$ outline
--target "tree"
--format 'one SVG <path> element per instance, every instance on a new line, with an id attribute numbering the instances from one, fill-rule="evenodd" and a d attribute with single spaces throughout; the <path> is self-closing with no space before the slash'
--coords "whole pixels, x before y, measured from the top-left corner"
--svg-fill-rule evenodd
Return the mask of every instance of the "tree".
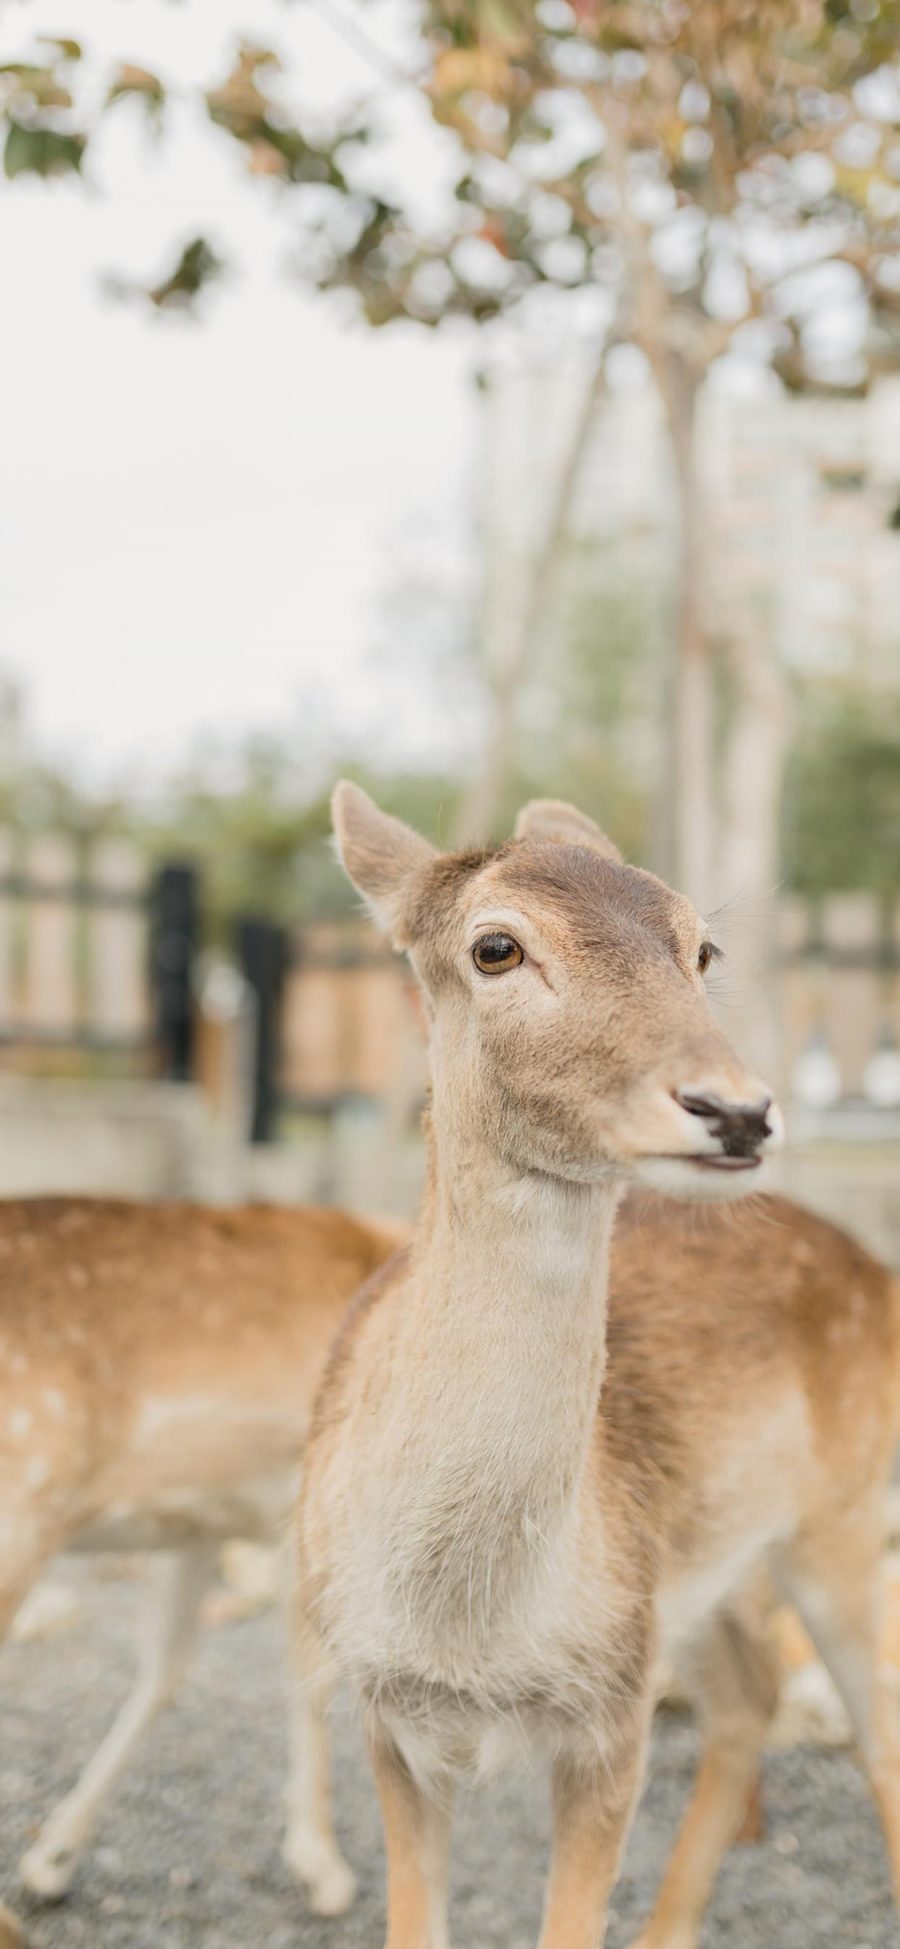
<path id="1" fill-rule="evenodd" d="M 897 275 L 900 89 L 894 68 L 900 8 L 890 0 L 638 0 L 421 0 L 418 41 L 407 72 L 388 64 L 391 87 L 414 90 L 432 114 L 449 188 L 443 208 L 424 224 L 414 197 L 378 191 L 380 145 L 392 118 L 377 97 L 322 130 L 291 110 L 289 83 L 271 50 L 247 45 L 202 99 L 212 125 L 242 147 L 252 174 L 282 184 L 299 208 L 307 273 L 323 290 L 353 289 L 373 326 L 405 316 L 431 326 L 461 314 L 481 326 L 503 315 L 539 316 L 548 302 L 565 319 L 588 297 L 594 369 L 548 504 L 544 544 L 535 548 L 516 602 L 517 630 L 495 663 L 494 716 L 484 777 L 463 821 L 491 819 L 509 762 L 511 710 L 537 635 L 610 350 L 624 340 L 640 348 L 654 378 L 668 428 L 682 524 L 670 694 L 674 764 L 670 787 L 671 871 L 702 905 L 711 901 L 715 828 L 712 642 L 706 607 L 706 521 L 696 454 L 697 405 L 709 370 L 754 329 L 755 347 L 787 384 L 861 384 L 893 352 L 900 299 Z M 80 110 L 81 47 L 64 39 L 3 70 L 7 174 L 85 169 L 97 123 Z M 759 791 L 777 792 L 784 730 L 776 673 L 764 634 L 732 644 L 736 738 L 727 832 L 757 882 L 772 881 L 771 820 L 755 822 Z M 192 302 L 219 267 L 218 255 L 197 237 L 146 294 L 158 308 Z M 131 62 L 108 76 L 100 116 L 131 100 L 164 129 L 170 84 Z M 836 279 L 857 299 L 867 329 L 835 358 L 816 328 Z M 386 69 L 362 12 L 339 16 L 369 48 L 382 95 Z M 741 713 L 755 719 L 756 739 L 742 738 Z"/>
<path id="2" fill-rule="evenodd" d="M 460 140 L 466 163 L 455 190 L 461 209 L 453 234 L 430 240 L 414 235 L 403 211 L 383 218 L 378 235 L 335 260 L 327 282 L 350 276 L 381 318 L 391 293 L 397 310 L 411 316 L 444 314 L 465 304 L 465 282 L 479 271 L 498 311 L 521 305 L 547 285 L 573 289 L 598 282 L 614 305 L 603 349 L 624 337 L 641 347 L 666 413 L 682 515 L 673 685 L 672 871 L 702 905 L 709 902 L 713 880 L 713 701 L 704 582 L 705 519 L 696 456 L 696 408 L 706 374 L 752 319 L 765 325 L 772 362 L 792 385 L 816 374 L 809 324 L 810 284 L 797 265 L 842 265 L 875 312 L 882 335 L 896 308 L 888 262 L 899 204 L 891 122 L 898 100 L 880 66 L 896 47 L 895 9 L 735 4 L 730 0 L 691 9 L 649 3 L 611 7 L 584 0 L 576 6 L 430 6 L 426 29 L 432 111 Z M 783 728 L 774 669 L 763 672 L 763 647 L 757 640 L 736 659 L 740 706 L 755 717 L 760 765 L 752 777 L 745 737 L 734 776 L 746 778 L 749 808 L 767 771 L 776 783 Z M 729 829 L 744 855 L 752 811 L 739 819 L 733 785 Z M 860 380 L 860 360 L 831 377 Z M 574 475 L 584 427 L 573 441 Z M 548 534 L 562 524 L 558 503 Z"/>
<path id="3" fill-rule="evenodd" d="M 881 895 L 892 928 L 897 889 L 897 861 L 900 856 L 900 699 L 868 694 L 845 684 L 835 683 L 804 701 L 802 727 L 788 763 L 785 799 L 785 870 L 790 885 L 810 897 L 821 897 L 836 888 L 864 889 Z"/>

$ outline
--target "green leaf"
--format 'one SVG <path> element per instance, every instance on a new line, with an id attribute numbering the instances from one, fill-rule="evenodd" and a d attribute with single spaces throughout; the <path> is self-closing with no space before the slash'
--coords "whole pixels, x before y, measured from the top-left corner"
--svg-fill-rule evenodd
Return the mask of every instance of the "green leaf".
<path id="1" fill-rule="evenodd" d="M 226 267 L 205 238 L 199 237 L 191 241 L 183 250 L 174 269 L 168 277 L 147 293 L 152 303 L 160 309 L 168 307 L 189 307 L 204 287 L 222 275 Z"/>
<path id="2" fill-rule="evenodd" d="M 0 76 L 7 75 L 14 76 L 19 84 L 19 93 L 30 95 L 35 103 L 42 108 L 71 106 L 71 93 L 58 80 L 52 69 L 21 62 L 11 62 L 0 66 Z"/>
<path id="3" fill-rule="evenodd" d="M 151 111 L 159 110 L 165 99 L 165 90 L 159 77 L 152 71 L 130 63 L 122 63 L 106 95 L 107 107 L 119 100 L 131 97 L 142 99 Z"/>
<path id="4" fill-rule="evenodd" d="M 77 61 L 81 59 L 83 54 L 82 45 L 76 40 L 71 38 L 48 35 L 35 36 L 39 44 L 58 51 L 60 57 L 66 60 Z"/>
<path id="5" fill-rule="evenodd" d="M 43 127 L 27 127 L 10 119 L 4 153 L 3 165 L 6 178 L 11 179 L 23 174 L 32 173 L 45 177 L 69 172 L 80 173 L 87 138 L 78 133 L 64 133 Z"/>

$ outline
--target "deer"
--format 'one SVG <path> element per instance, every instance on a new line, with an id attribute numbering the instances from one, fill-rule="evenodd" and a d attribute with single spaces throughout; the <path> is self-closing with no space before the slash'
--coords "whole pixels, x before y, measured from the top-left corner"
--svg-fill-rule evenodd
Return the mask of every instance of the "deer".
<path id="1" fill-rule="evenodd" d="M 341 1213 L 247 1207 L 231 1213 L 179 1204 L 152 1208 L 118 1201 L 67 1198 L 0 1201 L 0 1507 L 7 1523 L 0 1576 L 4 1624 L 55 1550 L 153 1550 L 164 1572 L 158 1597 L 147 1592 L 146 1640 L 137 1686 L 80 1781 L 49 1820 L 22 1865 L 31 1893 L 54 1901 L 67 1893 L 109 1796 L 187 1664 L 219 1544 L 236 1532 L 277 1544 L 283 1537 L 312 1399 L 352 1290 L 407 1237 L 400 1222 L 360 1222 Z M 736 1229 L 731 1209 L 708 1208 L 703 1230 L 682 1221 L 682 1208 L 643 1194 L 625 1200 L 614 1233 L 608 1330 L 615 1365 L 616 1336 L 661 1304 L 659 1268 L 665 1266 L 665 1301 L 677 1314 L 703 1286 L 751 1311 L 764 1287 L 778 1312 L 798 1303 L 844 1339 L 844 1366 L 867 1355 L 866 1325 L 891 1309 L 891 1276 L 838 1229 L 782 1200 L 758 1198 Z M 338 1852 L 331 1823 L 324 1695 L 300 1659 L 295 1666 L 286 1857 L 316 1912 L 337 1915 L 353 1900 L 354 1876 Z M 846 1309 L 864 1290 L 867 1300 L 852 1331 Z M 4 1945 L 20 1938 L 7 1910 Z"/>
<path id="2" fill-rule="evenodd" d="M 547 1757 L 552 1775 L 553 1844 L 540 1949 L 598 1949 L 642 1782 L 657 1654 L 665 1649 L 692 1673 L 705 1739 L 694 1793 L 654 1911 L 633 1949 L 694 1949 L 715 1874 L 754 1788 L 778 1684 L 763 1629 L 768 1584 L 795 1605 L 843 1697 L 882 1823 L 896 1889 L 900 1891 L 900 1750 L 876 1655 L 879 1577 L 887 1476 L 900 1413 L 900 1305 L 895 1281 L 866 1277 L 865 1262 L 838 1250 L 829 1282 L 803 1225 L 776 1207 L 767 1254 L 745 1236 L 725 1276 L 696 1215 L 636 1222 L 638 1277 L 611 1284 L 609 1266 L 617 1213 L 626 1185 L 709 1207 L 758 1187 L 784 1129 L 769 1091 L 735 1055 L 710 1010 L 703 979 L 717 951 L 708 926 L 686 899 L 624 859 L 594 821 L 562 802 L 532 801 L 500 847 L 445 854 L 346 781 L 332 799 L 336 845 L 347 874 L 396 948 L 410 956 L 428 1020 L 431 1101 L 426 1192 L 409 1247 L 363 1287 L 334 1344 L 314 1408 L 297 1519 L 294 1638 L 322 1696 L 337 1679 L 350 1684 L 362 1710 L 387 1847 L 387 1949 L 448 1949 L 447 1882 L 454 1790 L 506 1763 Z"/>
<path id="3" fill-rule="evenodd" d="M 314 1393 L 345 1308 L 358 1285 L 390 1256 L 407 1231 L 400 1222 L 363 1220 L 337 1209 L 246 1207 L 231 1210 L 69 1197 L 0 1201 L 0 1636 L 5 1632 L 40 1571 L 58 1551 L 151 1551 L 161 1554 L 164 1572 L 135 1687 L 76 1785 L 51 1815 L 21 1865 L 22 1880 L 32 1893 L 53 1901 L 65 1895 L 111 1791 L 185 1670 L 221 1544 L 236 1536 L 282 1542 L 287 1533 Z M 302 1671 L 291 1688 L 286 1860 L 316 1913 L 340 1914 L 354 1898 L 355 1882 L 337 1847 L 331 1822 L 326 1731 Z M 0 1949 L 21 1942 L 20 1924 L 8 1908 L 0 1913 Z"/>
<path id="4" fill-rule="evenodd" d="M 310 1398 L 344 1314 L 348 1288 L 368 1264 L 404 1243 L 407 1228 L 399 1223 L 360 1226 L 300 1208 L 275 1214 L 260 1206 L 229 1213 L 179 1205 L 160 1208 L 88 1199 L 0 1201 L 0 1319 L 7 1390 L 0 1416 L 13 1438 L 4 1458 L 2 1507 L 8 1508 L 15 1478 L 23 1531 L 35 1540 L 28 1564 L 42 1563 L 46 1442 L 39 1416 L 26 1425 L 37 1377 L 59 1419 L 60 1348 L 91 1345 L 90 1365 L 77 1357 L 67 1388 L 90 1421 L 94 1396 L 84 1388 L 91 1371 L 128 1368 L 134 1401 L 102 1443 L 103 1470 L 142 1470 L 132 1512 L 110 1503 L 83 1524 L 84 1469 L 78 1442 L 73 1452 L 73 1496 L 54 1533 L 63 1550 L 154 1545 L 164 1574 L 158 1595 L 149 1590 L 143 1663 L 135 1689 L 76 1787 L 50 1819 L 22 1865 L 31 1894 L 57 1901 L 67 1893 L 106 1803 L 187 1664 L 217 1547 L 235 1526 L 272 1545 L 283 1542 L 285 1489 L 309 1422 Z M 838 1228 L 784 1200 L 761 1196 L 745 1207 L 744 1224 L 735 1226 L 731 1207 L 709 1207 L 701 1230 L 682 1207 L 645 1193 L 625 1198 L 614 1230 L 608 1334 L 612 1341 L 659 1301 L 659 1266 L 664 1265 L 667 1304 L 678 1309 L 704 1286 L 749 1309 L 764 1286 L 778 1310 L 792 1305 L 801 1279 L 805 1306 L 835 1331 L 844 1319 L 849 1295 L 867 1292 L 866 1316 L 876 1320 L 892 1305 L 892 1276 Z M 337 1852 L 330 1809 L 327 1731 L 315 1675 L 295 1668 L 287 1857 L 315 1912 L 337 1915 L 352 1902 L 356 1878 Z M 174 1305 L 179 1315 L 172 1358 L 216 1375 L 216 1386 L 190 1396 L 190 1417 L 172 1420 L 167 1431 L 169 1483 L 161 1494 L 156 1456 L 145 1482 L 146 1455 L 133 1436 L 141 1364 L 159 1358 L 150 1322 L 170 1333 Z M 127 1314 L 102 1302 L 103 1287 L 119 1279 L 126 1265 L 135 1301 Z M 234 1358 L 256 1315 L 262 1293 L 264 1336 L 251 1361 Z M 6 1568 L 5 1617 L 29 1579 Z M 761 1807 L 755 1798 L 746 1838 L 760 1838 Z M 297 1419 L 295 1435 L 285 1422 L 285 1388 Z M 85 1294 L 89 1284 L 99 1297 L 88 1309 Z M 6 1942 L 17 1938 L 8 1913 Z M 846 1358 L 856 1350 L 845 1332 Z"/>

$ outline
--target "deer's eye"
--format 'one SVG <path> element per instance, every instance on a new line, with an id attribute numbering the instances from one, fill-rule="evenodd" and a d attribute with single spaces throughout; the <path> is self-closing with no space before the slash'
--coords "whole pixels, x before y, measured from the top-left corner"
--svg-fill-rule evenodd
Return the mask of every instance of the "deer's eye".
<path id="1" fill-rule="evenodd" d="M 522 963 L 524 956 L 521 946 L 510 936 L 501 932 L 485 934 L 476 942 L 472 950 L 472 957 L 475 965 L 482 974 L 495 975 L 509 971 Z"/>
<path id="2" fill-rule="evenodd" d="M 720 952 L 711 941 L 704 941 L 699 948 L 698 957 L 698 969 L 701 975 L 705 974 L 714 959 L 718 956 Z"/>

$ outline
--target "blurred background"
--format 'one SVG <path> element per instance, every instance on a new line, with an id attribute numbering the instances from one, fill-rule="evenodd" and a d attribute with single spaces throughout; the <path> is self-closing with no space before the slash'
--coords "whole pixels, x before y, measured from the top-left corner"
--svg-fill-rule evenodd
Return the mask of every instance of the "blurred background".
<path id="1" fill-rule="evenodd" d="M 633 859 L 671 876 L 709 916 L 725 953 L 713 1004 L 786 1101 L 792 1138 L 783 1181 L 895 1259 L 900 1256 L 900 91 L 896 8 L 871 0 L 802 5 L 571 0 L 110 0 L 13 0 L 0 21 L 4 384 L 0 598 L 0 1190 L 337 1199 L 366 1208 L 410 1209 L 418 1189 L 422 1043 L 406 976 L 363 922 L 327 844 L 329 786 L 344 771 L 441 842 L 504 836 L 525 796 L 568 796 L 601 820 Z"/>

